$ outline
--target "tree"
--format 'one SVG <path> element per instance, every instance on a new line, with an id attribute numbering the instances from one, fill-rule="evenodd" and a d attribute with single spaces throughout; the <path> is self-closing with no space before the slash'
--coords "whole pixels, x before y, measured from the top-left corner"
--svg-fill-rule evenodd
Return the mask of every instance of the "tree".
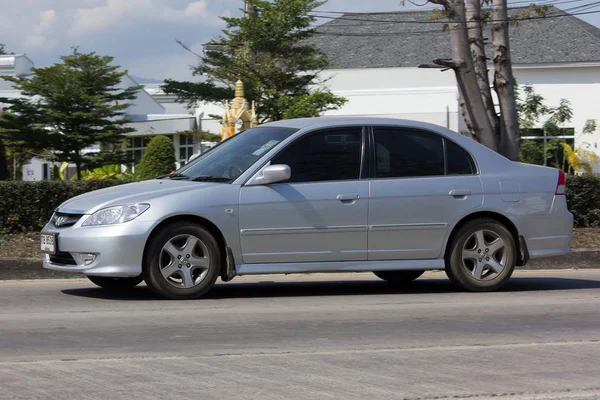
<path id="1" fill-rule="evenodd" d="M 45 153 L 49 144 L 46 131 L 32 123 L 28 117 L 28 113 L 17 114 L 0 111 L 0 138 L 5 148 L 6 159 L 8 168 L 10 172 L 9 175 L 14 181 L 21 178 L 20 172 L 23 166 L 28 160 L 37 155 Z M 35 111 L 28 108 L 22 109 L 33 112 Z"/>
<path id="2" fill-rule="evenodd" d="M 159 135 L 151 139 L 145 150 L 141 161 L 136 167 L 136 173 L 142 180 L 149 179 L 153 179 L 160 175 L 169 174 L 175 170 L 175 150 L 172 141 L 167 136 Z"/>
<path id="3" fill-rule="evenodd" d="M 0 55 L 2 55 L 6 54 L 5 49 L 5 45 L 2 43 L 0 43 Z"/>
<path id="4" fill-rule="evenodd" d="M 40 132 L 44 133 L 45 148 L 52 150 L 52 159 L 75 163 L 78 179 L 81 179 L 81 171 L 86 162 L 90 161 L 92 156 L 83 152 L 86 148 L 98 143 L 105 145 L 118 145 L 124 138 L 125 134 L 134 130 L 125 126 L 129 121 L 123 119 L 124 112 L 130 105 L 129 100 L 134 100 L 141 86 L 122 88 L 118 87 L 127 72 L 119 72 L 119 67 L 112 65 L 113 57 L 96 55 L 96 53 L 81 53 L 75 48 L 70 55 L 61 57 L 62 62 L 49 67 L 32 69 L 33 77 L 14 77 L 4 76 L 0 78 L 14 83 L 15 89 L 20 90 L 24 97 L 16 98 L 1 98 L 0 102 L 9 104 L 8 113 L 14 116 L 14 121 L 0 126 L 8 129 L 13 140 L 22 140 L 26 146 L 34 147 Z"/>
<path id="5" fill-rule="evenodd" d="M 452 69 L 455 73 L 459 91 L 461 110 L 468 128 L 478 141 L 512 160 L 518 160 L 520 137 L 514 82 L 510 54 L 509 35 L 509 21 L 507 9 L 507 0 L 428 0 L 429 3 L 440 5 L 444 8 L 441 15 L 448 18 L 452 50 L 452 60 L 436 59 L 430 64 L 424 64 L 419 67 Z M 491 21 L 494 74 L 493 86 L 498 98 L 500 113 L 496 112 L 492 97 L 488 74 L 487 61 L 483 32 L 486 21 Z M 539 7 L 532 4 L 523 17 L 532 12 L 545 13 L 546 7 Z M 482 3 L 491 7 L 483 13 L 481 7 Z"/>
<path id="6" fill-rule="evenodd" d="M 327 56 L 305 41 L 315 33 L 312 24 L 316 18 L 307 14 L 324 3 L 317 0 L 248 0 L 246 17 L 222 17 L 227 26 L 222 35 L 207 45 L 204 54 L 198 55 L 200 64 L 192 69 L 194 75 L 207 77 L 204 82 L 181 82 L 167 79 L 163 88 L 166 93 L 178 95 L 178 100 L 192 105 L 198 102 L 223 102 L 233 98 L 235 82 L 241 79 L 244 83 L 248 100 L 256 102 L 260 123 L 288 118 L 317 116 L 328 110 L 337 109 L 347 101 L 324 89 L 314 89 L 323 83 L 319 75 L 329 64 Z"/>

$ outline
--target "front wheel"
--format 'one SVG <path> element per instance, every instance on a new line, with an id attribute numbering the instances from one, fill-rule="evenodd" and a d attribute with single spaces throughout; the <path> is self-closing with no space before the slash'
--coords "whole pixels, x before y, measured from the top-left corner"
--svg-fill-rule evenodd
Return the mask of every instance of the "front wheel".
<path id="1" fill-rule="evenodd" d="M 517 248 L 513 236 L 504 225 L 495 220 L 489 219 L 478 219 L 470 222 L 461 227 L 452 241 L 450 250 L 446 259 L 446 272 L 451 281 L 463 289 L 476 292 L 493 291 L 503 286 L 513 273 L 516 263 Z"/>
<path id="2" fill-rule="evenodd" d="M 179 225 L 169 225 L 162 229 L 152 240 L 149 244 L 146 256 L 143 275 L 147 285 L 155 292 L 161 296 L 170 299 L 193 299 L 201 297 L 212 288 L 220 272 L 221 260 L 221 253 L 216 239 L 204 228 L 195 224 L 186 223 Z"/>
<path id="3" fill-rule="evenodd" d="M 414 280 L 420 277 L 426 271 L 420 270 L 398 270 L 396 271 L 374 271 L 375 275 L 391 284 L 405 284 Z"/>
<path id="4" fill-rule="evenodd" d="M 132 288 L 139 284 L 143 280 L 141 276 L 135 277 L 112 277 L 92 276 L 88 276 L 88 279 L 96 285 L 101 287 L 110 291 L 118 292 L 122 292 Z"/>

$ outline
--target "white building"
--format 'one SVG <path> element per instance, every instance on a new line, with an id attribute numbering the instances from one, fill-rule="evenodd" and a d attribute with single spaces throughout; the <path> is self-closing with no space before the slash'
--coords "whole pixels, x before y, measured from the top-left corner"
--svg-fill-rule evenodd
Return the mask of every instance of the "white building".
<path id="1" fill-rule="evenodd" d="M 328 113 L 334 115 L 371 115 L 413 119 L 445 126 L 458 131 L 466 130 L 459 108 L 457 87 L 453 72 L 418 68 L 419 64 L 430 63 L 437 58 L 451 58 L 449 33 L 442 30 L 440 24 L 420 22 L 430 21 L 431 11 L 409 11 L 371 14 L 347 14 L 320 26 L 311 41 L 329 56 L 333 68 L 326 71 L 327 85 L 334 93 L 346 97 L 349 102 L 339 110 Z M 593 135 L 580 135 L 587 119 L 600 119 L 600 29 L 551 6 L 545 19 L 526 20 L 510 26 L 510 40 L 514 74 L 519 86 L 532 85 L 536 93 L 543 96 L 547 106 L 558 106 L 562 98 L 570 100 L 574 114 L 572 120 L 563 128 L 573 128 L 576 147 L 587 145 L 599 154 L 600 129 Z M 509 14 L 514 15 L 523 9 L 512 9 Z M 485 36 L 491 41 L 489 26 Z M 600 166 L 596 165 L 595 172 L 600 172 Z"/>
<path id="2" fill-rule="evenodd" d="M 151 137 L 160 134 L 166 135 L 172 139 L 175 147 L 175 156 L 178 165 L 184 163 L 194 154 L 207 148 L 209 144 L 197 142 L 189 132 L 197 131 L 201 126 L 202 112 L 198 110 L 190 112 L 183 106 L 160 96 L 154 97 L 147 90 L 140 90 L 123 117 L 132 122 L 128 125 L 136 130 L 129 135 L 123 149 L 131 153 L 136 162 L 140 160 L 146 146 Z M 18 54 L 14 55 L 0 55 L 0 75 L 8 75 L 18 77 L 29 76 L 34 63 L 25 55 Z M 42 159 L 34 158 L 23 169 L 23 179 L 35 181 L 49 179 L 51 175 L 51 170 L 54 164 Z M 0 80 L 0 97 L 15 97 L 22 96 L 20 92 L 14 89 L 10 82 Z M 139 85 L 131 77 L 125 76 L 121 83 L 122 88 Z M 97 145 L 85 150 L 89 152 L 99 151 L 101 146 Z M 71 177 L 74 173 L 74 167 L 70 167 L 67 175 Z"/>

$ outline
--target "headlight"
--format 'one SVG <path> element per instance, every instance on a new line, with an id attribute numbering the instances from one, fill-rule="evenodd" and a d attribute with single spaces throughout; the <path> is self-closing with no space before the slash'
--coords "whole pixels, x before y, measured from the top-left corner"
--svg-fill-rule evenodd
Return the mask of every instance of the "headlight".
<path id="1" fill-rule="evenodd" d="M 114 206 L 99 210 L 86 219 L 82 225 L 83 226 L 108 225 L 118 224 L 130 221 L 134 219 L 147 210 L 151 206 L 148 204 L 134 204 L 132 205 Z"/>

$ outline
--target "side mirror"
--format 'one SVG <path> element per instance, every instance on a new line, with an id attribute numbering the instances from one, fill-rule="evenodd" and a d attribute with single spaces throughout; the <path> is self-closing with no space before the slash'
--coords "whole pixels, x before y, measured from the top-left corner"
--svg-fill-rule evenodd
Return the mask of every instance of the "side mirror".
<path id="1" fill-rule="evenodd" d="M 284 181 L 290 179 L 291 175 L 291 170 L 289 166 L 284 164 L 277 164 L 275 165 L 270 165 L 263 169 L 261 173 L 250 183 L 253 185 L 262 185 Z"/>

